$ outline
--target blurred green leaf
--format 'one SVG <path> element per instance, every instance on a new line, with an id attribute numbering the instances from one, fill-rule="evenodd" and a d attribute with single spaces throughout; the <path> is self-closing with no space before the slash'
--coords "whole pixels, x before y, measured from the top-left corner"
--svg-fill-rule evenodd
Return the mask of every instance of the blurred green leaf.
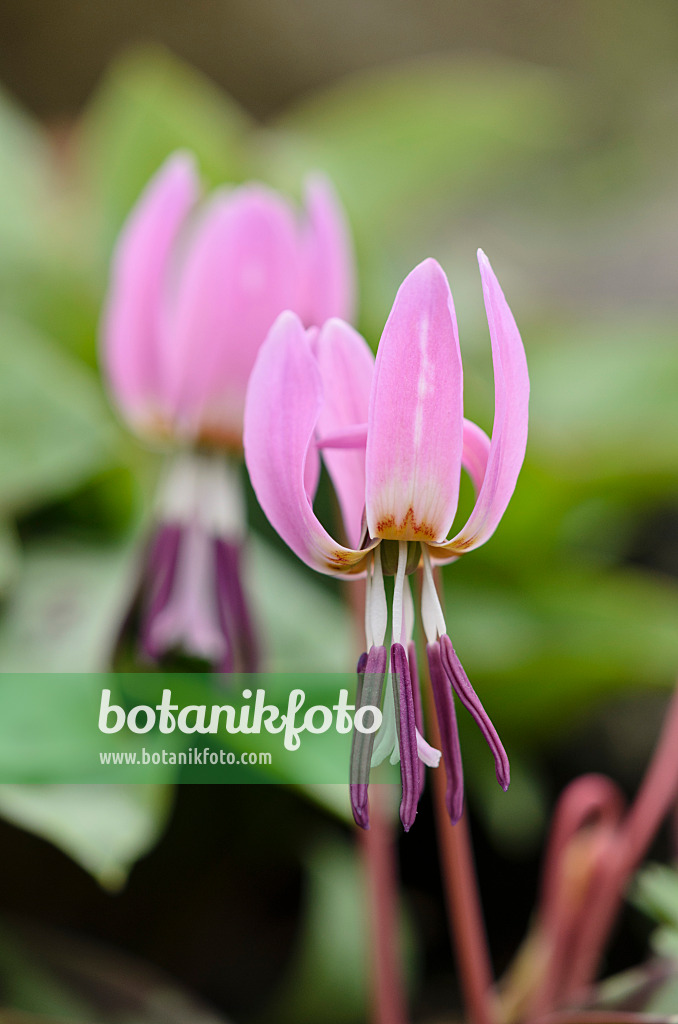
<path id="1" fill-rule="evenodd" d="M 360 642 L 346 604 L 339 595 L 334 596 L 319 584 L 316 575 L 291 558 L 281 554 L 254 534 L 250 534 L 248 542 L 249 590 L 260 621 L 266 669 L 277 672 L 353 672 L 356 660 L 356 644 Z"/>
<path id="2" fill-rule="evenodd" d="M 269 1018 L 296 1024 L 315 1024 L 320 1020 L 329 1024 L 339 1024 L 364 1019 L 367 991 L 367 973 L 369 961 L 363 876 L 353 851 L 346 842 L 333 841 L 316 846 L 309 854 L 307 862 L 308 874 L 304 931 L 283 989 L 275 1000 Z"/>
<path id="3" fill-rule="evenodd" d="M 4 1001 L 18 1010 L 0 1010 L 0 1022 L 8 1024 L 101 1024 L 204 1024 L 226 1024 L 225 1018 L 218 1016 L 156 969 L 121 953 L 93 943 L 75 939 L 59 931 L 14 925 L 0 928 L 0 964 Z"/>
<path id="4" fill-rule="evenodd" d="M 64 494 L 110 461 L 113 449 L 114 428 L 94 375 L 58 348 L 55 343 L 17 320 L 2 316 L 0 320 L 0 507 L 7 509 L 27 508 Z"/>
<path id="5" fill-rule="evenodd" d="M 43 235 L 48 196 L 47 179 L 50 154 L 46 139 L 38 126 L 4 91 L 0 91 L 0 280 L 2 266 L 9 260 L 14 261 L 23 260 L 39 246 Z"/>
<path id="6" fill-rule="evenodd" d="M 0 521 L 0 598 L 4 595 L 16 577 L 19 568 L 20 554 L 17 538 L 11 526 Z"/>
<path id="7" fill-rule="evenodd" d="M 310 168 L 318 167 L 331 175 L 347 208 L 359 252 L 361 321 L 370 339 L 378 338 L 398 283 L 414 263 L 447 245 L 443 224 L 452 232 L 455 221 L 481 203 L 484 210 L 497 193 L 508 203 L 515 191 L 524 191 L 554 154 L 572 151 L 583 130 L 574 92 L 563 76 L 532 66 L 477 59 L 440 58 L 405 62 L 356 74 L 288 109 L 276 124 L 279 134 L 263 138 L 262 169 L 286 189 L 296 189 L 299 178 Z"/>
<path id="8" fill-rule="evenodd" d="M 533 66 L 478 60 L 428 59 L 356 74 L 285 111 L 277 126 L 292 133 L 306 161 L 316 161 L 333 175 L 363 231 L 386 226 L 393 216 L 401 223 L 415 215 L 419 205 L 451 204 L 459 210 L 473 197 L 482 196 L 490 183 L 508 180 L 523 166 L 556 149 L 572 147 L 576 137 L 572 92 L 563 77 Z"/>
<path id="9" fill-rule="evenodd" d="M 561 324 L 541 331 L 541 344 L 530 352 L 530 372 L 532 384 L 530 440 L 531 456 L 568 481 L 594 480 L 598 483 L 621 478 L 637 489 L 642 479 L 664 473 L 675 483 L 678 466 L 678 406 L 675 383 L 678 378 L 678 355 L 674 323 L 628 317 L 622 319 L 601 319 L 594 323 Z"/>
<path id="10" fill-rule="evenodd" d="M 659 924 L 671 924 L 678 929 L 678 873 L 675 869 L 656 863 L 645 865 L 636 875 L 628 897 L 635 906 Z"/>
<path id="11" fill-rule="evenodd" d="M 525 745 L 542 744 L 609 695 L 626 690 L 673 686 L 678 660 L 678 587 L 672 580 L 638 570 L 618 569 L 597 573 L 586 567 L 543 565 L 539 576 L 532 573 L 513 585 L 474 585 L 468 581 L 469 568 L 463 581 L 448 569 L 446 589 L 448 629 L 464 666 L 500 732 L 519 750 Z"/>
<path id="12" fill-rule="evenodd" d="M 180 148 L 190 149 L 197 156 L 201 173 L 207 182 L 213 185 L 241 179 L 245 173 L 246 162 L 244 141 L 251 124 L 245 112 L 200 74 L 164 50 L 157 48 L 130 52 L 113 65 L 81 121 L 81 143 L 86 169 L 95 200 L 100 205 L 101 229 L 107 252 L 125 217 L 152 175 L 169 154 Z"/>
<path id="13" fill-rule="evenodd" d="M 87 546 L 55 541 L 33 545 L 26 550 L 20 581 L 14 589 L 0 627 L 0 671 L 67 672 L 101 671 L 108 668 L 112 650 L 135 587 L 138 568 L 138 550 L 134 542 L 116 546 Z"/>
<path id="14" fill-rule="evenodd" d="M 9 821 L 53 843 L 95 877 L 102 886 L 116 890 L 123 885 L 134 862 L 154 846 L 165 826 L 170 808 L 172 791 L 170 787 L 146 785 L 52 785 L 47 786 L 3 785 L 0 789 L 0 814 Z"/>

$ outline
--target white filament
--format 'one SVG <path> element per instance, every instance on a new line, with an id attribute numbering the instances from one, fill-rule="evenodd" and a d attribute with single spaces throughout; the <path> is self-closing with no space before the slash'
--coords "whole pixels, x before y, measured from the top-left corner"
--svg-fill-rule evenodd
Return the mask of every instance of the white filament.
<path id="1" fill-rule="evenodd" d="M 382 570 L 380 546 L 378 545 L 374 552 L 374 570 L 370 590 L 370 603 L 371 631 L 373 644 L 377 646 L 383 646 L 386 633 L 388 617 L 388 611 Z"/>
<path id="2" fill-rule="evenodd" d="M 398 546 L 398 564 L 394 587 L 393 604 L 392 629 L 392 643 L 402 643 L 403 637 L 403 595 L 405 579 L 405 573 L 407 561 L 407 541 L 399 541 Z"/>
<path id="3" fill-rule="evenodd" d="M 187 526 L 197 522 L 211 537 L 221 537 L 237 543 L 244 538 L 246 530 L 246 516 L 242 486 L 238 467 L 223 456 L 182 452 L 172 459 L 165 473 L 159 489 L 157 507 L 157 515 L 160 522 Z"/>
<path id="4" fill-rule="evenodd" d="M 446 633 L 446 625 L 433 578 L 429 555 L 426 546 L 422 544 L 424 572 L 423 576 L 421 610 L 422 614 L 422 622 L 428 643 L 433 643 L 440 636 Z"/>
<path id="5" fill-rule="evenodd" d="M 406 579 L 404 584 L 403 601 L 404 626 L 405 644 L 408 644 L 413 639 L 415 615 L 414 604 L 411 588 L 409 581 Z"/>
<path id="6" fill-rule="evenodd" d="M 372 619 L 371 596 L 372 589 L 373 557 L 368 557 L 366 576 L 365 605 L 365 621 L 366 651 L 368 652 L 374 644 L 372 626 Z"/>

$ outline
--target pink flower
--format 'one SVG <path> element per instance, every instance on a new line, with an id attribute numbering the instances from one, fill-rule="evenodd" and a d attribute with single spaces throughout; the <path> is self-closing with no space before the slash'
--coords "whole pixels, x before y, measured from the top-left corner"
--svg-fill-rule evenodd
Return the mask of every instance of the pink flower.
<path id="1" fill-rule="evenodd" d="M 145 437 L 174 442 L 180 449 L 168 468 L 159 496 L 158 525 L 149 550 L 143 594 L 142 648 L 154 659 L 175 648 L 197 656 L 224 670 L 256 668 L 256 645 L 240 578 L 240 554 L 246 530 L 238 457 L 242 449 L 242 422 L 247 382 L 258 351 L 275 318 L 285 309 L 294 309 L 306 325 L 322 324 L 330 316 L 351 317 L 353 302 L 353 264 L 347 229 L 330 183 L 318 175 L 306 184 L 306 216 L 299 222 L 291 205 L 269 188 L 255 184 L 219 190 L 202 203 L 197 173 L 191 155 L 180 152 L 170 157 L 151 180 L 125 224 L 114 254 L 110 285 L 102 323 L 102 360 L 112 395 L 131 426 Z"/>
<path id="2" fill-rule="evenodd" d="M 388 756 L 401 762 L 402 787 L 401 818 L 407 831 L 414 820 L 424 775 L 420 764 L 437 765 L 440 755 L 423 739 L 413 634 L 414 606 L 407 575 L 422 569 L 421 615 L 448 780 L 447 803 L 451 819 L 457 821 L 463 806 L 463 783 L 453 692 L 474 717 L 493 752 L 497 777 L 504 790 L 510 782 L 507 756 L 452 647 L 434 582 L 431 565 L 449 563 L 487 541 L 494 532 L 512 496 L 524 456 L 527 434 L 529 383 L 524 350 L 515 322 L 487 258 L 479 251 L 480 271 L 492 346 L 495 381 L 495 419 L 491 438 L 463 416 L 461 358 L 452 296 L 442 268 L 431 258 L 414 269 L 401 286 L 384 330 L 375 363 L 366 342 L 346 324 L 332 319 L 318 332 L 306 331 L 298 317 L 287 311 L 276 321 L 257 359 L 248 390 L 244 438 L 246 462 L 260 504 L 278 533 L 304 562 L 323 573 L 367 578 L 366 653 L 360 658 L 358 704 L 379 704 L 389 661 L 392 685 L 386 687 L 383 723 L 377 735 L 356 734 L 352 751 L 351 792 L 354 817 L 360 826 L 368 825 L 367 785 L 370 766 Z M 313 513 L 312 498 L 318 473 L 320 449 L 340 500 L 349 546 L 341 545 L 328 534 Z M 478 497 L 468 522 L 448 540 L 456 512 L 462 465 L 470 475 Z M 385 642 L 389 614 L 383 576 L 395 575 L 392 598 L 390 657 Z"/>
<path id="3" fill-rule="evenodd" d="M 200 187 L 193 160 L 188 154 L 178 153 L 169 158 L 152 179 L 128 219 L 116 247 L 102 328 L 102 358 L 113 396 L 132 426 L 143 434 L 203 442 L 239 452 L 246 385 L 259 348 L 276 317 L 285 309 L 295 310 L 307 326 L 320 325 L 332 315 L 351 319 L 353 304 L 353 265 L 347 230 L 331 184 L 317 175 L 306 184 L 307 219 L 299 225 L 290 205 L 272 190 L 256 183 L 217 191 L 199 207 Z"/>

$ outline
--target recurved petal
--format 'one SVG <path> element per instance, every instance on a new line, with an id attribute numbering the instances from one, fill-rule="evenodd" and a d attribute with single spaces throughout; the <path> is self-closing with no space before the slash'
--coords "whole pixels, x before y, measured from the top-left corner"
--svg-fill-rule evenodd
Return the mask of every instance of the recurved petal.
<path id="1" fill-rule="evenodd" d="M 336 436 L 366 423 L 374 368 L 374 357 L 366 342 L 355 330 L 341 320 L 331 319 L 323 326 L 316 344 L 316 354 L 324 388 L 324 403 L 318 418 L 317 435 L 320 444 L 324 437 Z M 352 448 L 327 447 L 322 449 L 323 457 L 338 496 L 349 543 L 355 547 L 359 546 L 365 500 L 365 445 Z"/>
<path id="2" fill-rule="evenodd" d="M 440 266 L 430 258 L 414 269 L 401 285 L 383 333 L 377 356 L 369 413 L 366 458 L 367 523 L 371 536 L 433 542 L 444 540 L 452 523 L 457 505 L 463 441 L 462 370 L 455 313 L 448 282 Z"/>
<path id="3" fill-rule="evenodd" d="M 246 388 L 256 355 L 276 317 L 286 309 L 295 309 L 299 298 L 297 229 L 290 209 L 277 195 L 261 186 L 249 185 L 228 193 L 216 194 L 206 208 L 187 249 L 186 258 L 178 276 L 176 301 L 167 307 L 166 330 L 171 340 L 173 392 L 179 414 L 189 427 L 228 440 L 240 440 Z"/>
<path id="4" fill-rule="evenodd" d="M 198 199 L 199 183 L 194 163 L 190 155 L 180 152 L 170 157 L 151 180 L 127 220 L 114 251 L 111 280 L 102 322 L 102 359 L 110 386 L 120 407 L 134 424 L 145 426 L 163 410 L 164 354 L 159 347 L 158 334 L 161 298 L 165 285 L 169 258 L 179 232 L 191 208 Z"/>
<path id="5" fill-rule="evenodd" d="M 524 348 L 513 316 L 485 254 L 480 249 L 478 255 L 485 305 L 491 337 L 495 382 L 495 414 L 490 449 L 482 486 L 472 513 L 465 526 L 445 547 L 450 554 L 461 554 L 485 543 L 496 529 L 512 496 L 524 458 L 527 439 L 529 392 L 529 379 Z"/>
<path id="6" fill-rule="evenodd" d="M 262 508 L 273 526 L 294 552 L 307 564 L 321 572 L 332 575 L 355 574 L 364 570 L 366 551 L 356 551 L 337 544 L 324 529 L 314 514 L 305 485 L 305 465 L 323 399 L 322 378 L 303 326 L 297 315 L 288 310 L 277 319 L 260 351 L 250 378 L 245 413 L 244 439 L 245 457 L 252 485 Z"/>
<path id="7" fill-rule="evenodd" d="M 485 476 L 491 445 L 490 439 L 482 429 L 470 420 L 464 419 L 463 430 L 463 444 L 462 465 L 469 475 L 473 484 L 476 497 L 480 494 Z M 433 562 L 441 565 L 456 561 L 461 553 L 455 550 L 452 542 L 441 544 L 432 544 L 428 546 L 428 551 Z"/>
<path id="8" fill-rule="evenodd" d="M 332 185 L 324 175 L 315 174 L 306 179 L 305 200 L 308 219 L 302 237 L 302 251 L 305 292 L 303 316 L 307 324 L 321 326 L 328 319 L 336 317 L 349 321 L 353 320 L 355 309 L 355 259 L 348 226 L 340 202 Z"/>

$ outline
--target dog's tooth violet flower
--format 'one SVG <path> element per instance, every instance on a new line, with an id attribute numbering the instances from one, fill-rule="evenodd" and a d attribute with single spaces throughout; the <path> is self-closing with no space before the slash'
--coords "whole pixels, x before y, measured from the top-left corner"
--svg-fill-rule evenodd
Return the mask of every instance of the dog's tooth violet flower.
<path id="1" fill-rule="evenodd" d="M 353 300 L 353 262 L 343 215 L 329 183 L 318 175 L 307 183 L 306 214 L 299 221 L 290 205 L 272 190 L 256 183 L 217 191 L 203 202 L 196 168 L 190 154 L 176 153 L 156 173 L 129 216 L 116 246 L 102 327 L 102 361 L 112 395 L 131 427 L 148 440 L 170 444 L 176 449 L 159 494 L 156 531 L 149 547 L 143 590 L 142 649 L 155 659 L 175 648 L 200 657 L 222 671 L 251 671 L 257 667 L 256 643 L 241 581 L 240 559 L 246 528 L 240 478 L 243 414 L 247 382 L 258 351 L 275 318 L 285 309 L 295 309 L 309 327 L 334 316 L 351 317 Z"/>
<path id="2" fill-rule="evenodd" d="M 447 776 L 447 806 L 452 822 L 459 819 L 463 802 L 463 781 L 453 693 L 475 718 L 493 753 L 498 781 L 505 790 L 509 783 L 509 763 L 502 744 L 453 650 L 433 578 L 432 566 L 452 561 L 490 539 L 509 503 L 524 457 L 527 434 L 529 383 L 524 349 L 516 324 L 486 256 L 479 251 L 479 264 L 492 347 L 495 382 L 495 413 L 492 438 L 462 416 L 462 368 L 454 306 L 447 279 L 437 262 L 428 258 L 411 272 L 400 288 L 380 342 L 375 363 L 365 341 L 345 323 L 331 319 L 316 337 L 289 311 L 279 316 L 260 352 L 250 380 L 245 417 L 245 455 L 254 490 L 271 523 L 300 558 L 321 573 L 366 578 L 366 651 L 358 663 L 358 704 L 380 704 L 386 676 L 391 679 L 383 696 L 383 722 L 378 734 L 355 734 L 351 759 L 351 800 L 356 823 L 368 827 L 367 786 L 370 766 L 388 757 L 401 763 L 402 795 L 400 814 L 406 831 L 413 823 L 422 786 L 422 764 L 437 765 L 440 755 L 423 737 L 412 630 L 415 614 L 408 576 L 422 568 L 421 617 Z M 337 543 L 318 521 L 311 506 L 320 450 L 338 494 L 350 547 Z M 462 465 L 470 475 L 476 491 L 476 504 L 465 526 L 448 540 L 456 512 Z M 383 578 L 394 575 L 389 644 L 386 639 L 390 612 Z"/>

